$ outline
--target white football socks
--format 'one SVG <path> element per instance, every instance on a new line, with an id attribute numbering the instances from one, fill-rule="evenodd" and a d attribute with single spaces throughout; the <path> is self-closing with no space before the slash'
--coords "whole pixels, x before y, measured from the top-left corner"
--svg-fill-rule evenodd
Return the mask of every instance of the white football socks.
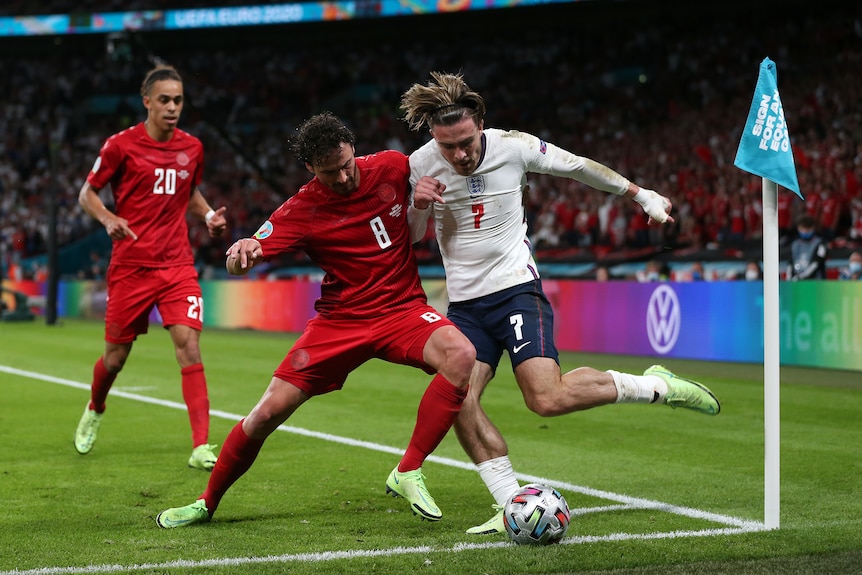
<path id="1" fill-rule="evenodd" d="M 612 375 L 617 392 L 617 398 L 616 403 L 658 403 L 663 404 L 665 396 L 667 392 L 667 383 L 659 377 L 654 375 L 646 376 L 638 376 L 626 373 L 623 373 L 612 370 L 606 370 Z"/>
<path id="2" fill-rule="evenodd" d="M 479 463 L 477 466 L 480 476 L 486 485 L 498 505 L 505 506 L 509 497 L 519 490 L 520 486 L 514 474 L 513 468 L 508 456 L 508 454 Z"/>

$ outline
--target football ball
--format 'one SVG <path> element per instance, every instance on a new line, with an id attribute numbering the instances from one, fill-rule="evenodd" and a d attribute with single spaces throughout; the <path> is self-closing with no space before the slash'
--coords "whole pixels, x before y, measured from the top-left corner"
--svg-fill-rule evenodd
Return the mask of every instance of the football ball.
<path id="1" fill-rule="evenodd" d="M 566 500 L 559 491 L 549 486 L 533 483 L 524 486 L 516 493 L 508 499 L 504 509 L 504 524 L 510 539 L 517 544 L 536 545 L 544 545 L 559 542 L 566 533 L 570 520 L 570 513 Z"/>
<path id="2" fill-rule="evenodd" d="M 517 544 L 534 545 L 545 545 L 559 542 L 564 536 L 570 523 L 570 513 L 566 500 L 559 491 L 549 486 L 533 483 L 524 486 L 507 501 L 504 510 L 504 524 L 510 539 Z"/>

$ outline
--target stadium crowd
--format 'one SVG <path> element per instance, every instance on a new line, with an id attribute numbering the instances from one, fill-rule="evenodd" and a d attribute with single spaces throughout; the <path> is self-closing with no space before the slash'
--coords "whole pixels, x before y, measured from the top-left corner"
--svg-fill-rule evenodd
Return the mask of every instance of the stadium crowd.
<path id="1" fill-rule="evenodd" d="M 776 63 L 804 203 L 789 191 L 779 190 L 778 216 L 784 254 L 789 250 L 798 218 L 806 213 L 816 217 L 817 230 L 840 260 L 862 245 L 862 76 L 862 7 L 801 4 L 778 12 L 766 2 L 761 11 L 709 1 L 688 13 L 670 3 L 649 12 L 632 1 L 601 10 L 572 5 L 400 19 L 398 23 L 373 21 L 199 32 L 141 33 L 135 36 L 47 38 L 12 47 L 16 39 L 0 38 L 0 233 L 0 260 L 5 274 L 33 275 L 38 267 L 21 265 L 46 251 L 49 204 L 57 206 L 57 242 L 61 247 L 103 230 L 77 207 L 77 194 L 105 136 L 144 119 L 137 82 L 156 56 L 176 66 L 184 76 L 187 104 L 180 127 L 202 138 L 206 152 L 205 190 L 212 205 L 227 205 L 230 233 L 213 243 L 202 226 L 191 226 L 200 269 L 221 269 L 227 244 L 250 233 L 310 176 L 287 152 L 286 139 L 303 118 L 326 108 L 349 120 L 363 146 L 356 154 L 387 148 L 410 152 L 428 140 L 428 134 L 409 132 L 397 109 L 400 92 L 432 70 L 461 71 L 470 85 L 487 96 L 489 110 L 486 126 L 514 127 L 601 162 L 674 200 L 675 225 L 650 228 L 639 206 L 572 181 L 533 174 L 528 183 L 527 212 L 531 238 L 540 260 L 599 263 L 677 259 L 758 259 L 762 225 L 761 180 L 732 166 L 762 59 L 768 56 Z M 2 13 L 55 13 L 71 10 L 71 2 L 11 2 Z M 421 260 L 437 261 L 431 237 L 416 248 Z M 118 10 L 117 3 L 92 1 L 73 9 Z M 428 26 L 445 27 L 450 40 L 440 42 L 424 32 Z M 174 2 L 171 7 L 214 6 L 225 2 Z M 158 2 L 136 2 L 138 8 L 160 7 Z M 99 274 L 96 264 L 81 273 Z M 519 29 L 514 42 L 509 26 Z"/>

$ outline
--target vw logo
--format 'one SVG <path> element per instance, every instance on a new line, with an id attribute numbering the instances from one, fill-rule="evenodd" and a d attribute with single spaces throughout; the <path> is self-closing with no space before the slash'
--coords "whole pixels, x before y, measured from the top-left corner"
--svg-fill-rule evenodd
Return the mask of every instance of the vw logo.
<path id="1" fill-rule="evenodd" d="M 648 302 L 646 318 L 646 328 L 650 344 L 656 353 L 665 354 L 672 350 L 678 340 L 681 321 L 680 304 L 676 294 L 668 285 L 661 284 L 654 290 Z"/>

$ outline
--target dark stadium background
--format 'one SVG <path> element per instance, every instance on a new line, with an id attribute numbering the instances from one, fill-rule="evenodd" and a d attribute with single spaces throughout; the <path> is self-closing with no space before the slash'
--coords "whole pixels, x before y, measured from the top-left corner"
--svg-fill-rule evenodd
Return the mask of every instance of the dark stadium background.
<path id="1" fill-rule="evenodd" d="M 575 152 L 606 163 L 635 181 L 672 197 L 678 222 L 674 226 L 647 229 L 636 205 L 602 206 L 608 195 L 540 175 L 530 181 L 528 217 L 534 235 L 544 225 L 555 226 L 536 236 L 537 259 L 555 274 L 591 276 L 596 265 L 607 265 L 617 277 L 634 278 L 649 260 L 658 260 L 680 280 L 692 262 L 703 262 L 713 279 L 731 279 L 748 259 L 761 259 L 760 223 L 751 207 L 760 202 L 760 180 L 732 166 L 762 59 L 769 56 L 775 63 L 805 203 L 790 194 L 791 222 L 806 209 L 821 219 L 821 233 L 829 239 L 832 274 L 862 242 L 862 130 L 859 107 L 862 52 L 862 6 L 835 2 L 681 2 L 588 0 L 566 4 L 407 17 L 188 31 L 0 38 L 0 99 L 4 145 L 0 159 L 0 258 L 4 278 L 14 269 L 25 278 L 44 275 L 51 205 L 57 208 L 57 238 L 62 276 L 97 276 L 110 248 L 103 231 L 76 206 L 77 192 L 105 137 L 144 118 L 137 90 L 141 77 L 157 58 L 177 66 L 184 76 L 188 101 L 181 127 L 201 137 L 206 147 L 205 189 L 212 205 L 228 205 L 231 233 L 224 241 L 210 242 L 201 226 L 192 229 L 200 270 L 218 276 L 226 243 L 252 232 L 279 203 L 307 179 L 306 171 L 285 151 L 285 139 L 302 118 L 326 108 L 346 118 L 358 134 L 358 154 L 396 146 L 408 152 L 424 142 L 427 135 L 411 133 L 399 119 L 398 97 L 412 82 L 425 81 L 430 70 L 460 71 L 488 102 L 487 126 L 526 130 Z M 0 16 L 230 6 L 234 2 L 3 2 Z M 416 248 L 421 261 L 432 268 L 438 261 L 432 240 Z M 784 224 L 781 254 L 785 258 L 794 229 Z M 305 265 L 300 256 L 276 263 L 286 270 Z M 600 214 L 614 218 L 604 226 Z"/>

